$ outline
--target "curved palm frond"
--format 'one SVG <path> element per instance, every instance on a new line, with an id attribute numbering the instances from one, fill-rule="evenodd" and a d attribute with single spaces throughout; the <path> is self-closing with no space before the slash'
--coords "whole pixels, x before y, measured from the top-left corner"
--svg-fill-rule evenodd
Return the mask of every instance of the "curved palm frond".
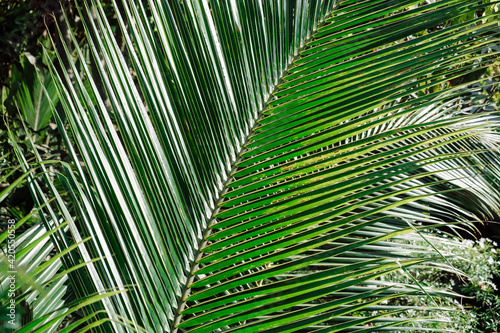
<path id="1" fill-rule="evenodd" d="M 122 3 L 116 13 L 127 51 L 121 50 L 100 3 L 89 1 L 82 10 L 89 47 L 101 77 L 94 77 L 81 48 L 74 44 L 78 56 L 62 74 L 50 68 L 71 130 L 62 133 L 75 163 L 73 170 L 66 166 L 67 175 L 59 178 L 71 197 L 71 210 L 59 197 L 56 207 L 45 210 L 52 220 L 67 219 L 75 242 L 90 236 L 86 246 L 79 246 L 82 259 L 105 258 L 88 266 L 92 281 L 79 291 L 84 295 L 109 290 L 130 290 L 85 309 L 107 314 L 112 321 L 94 327 L 95 331 L 202 332 L 264 332 L 408 331 L 447 321 L 434 315 L 421 319 L 399 316 L 412 307 L 384 302 L 407 294 L 453 296 L 451 292 L 410 285 L 394 285 L 379 278 L 400 269 L 437 265 L 431 250 L 391 240 L 422 236 L 425 230 L 455 222 L 481 221 L 499 213 L 498 116 L 489 110 L 488 89 L 496 89 L 498 77 L 488 86 L 481 86 L 496 60 L 498 36 L 497 1 L 440 0 L 424 4 L 415 0 L 339 1 L 152 1 Z M 437 313 L 453 309 L 438 304 L 426 310 Z M 34 191 L 39 203 L 48 201 L 42 191 Z M 355 312 L 377 310 L 377 314 L 361 316 Z M 427 253 L 416 260 L 411 251 Z M 131 327 L 116 324 L 126 318 Z M 59 128 L 66 128 L 55 111 Z"/>
<path id="2" fill-rule="evenodd" d="M 2 329 L 12 331 L 19 328 L 16 332 L 62 332 L 63 320 L 85 306 L 94 304 L 99 308 L 101 301 L 127 290 L 107 291 L 96 294 L 89 287 L 87 269 L 102 258 L 85 256 L 85 242 L 90 241 L 90 236 L 84 239 L 78 238 L 78 231 L 72 231 L 73 239 L 68 239 L 70 224 L 62 219 L 50 218 L 57 215 L 51 207 L 54 201 L 62 203 L 62 199 L 49 177 L 45 164 L 57 163 L 60 161 L 43 161 L 34 169 L 23 156 L 14 136 L 10 131 L 9 135 L 25 173 L 18 181 L 27 177 L 31 192 L 38 201 L 38 207 L 19 221 L 10 220 L 6 229 L 0 236 L 0 242 L 6 244 L 1 249 L 0 260 L 2 284 L 0 286 L 1 301 L 5 306 L 6 312 L 1 315 L 9 320 L 2 321 Z M 38 167 L 44 170 L 41 174 L 55 195 L 50 199 L 46 199 L 40 185 L 32 175 Z M 20 228 L 32 217 L 44 211 L 41 221 L 21 233 Z M 85 324 L 89 321 L 95 321 L 103 310 L 99 310 L 92 313 L 80 323 L 76 322 L 76 326 Z M 6 197 L 5 193 L 11 191 L 11 185 L 0 193 L 0 202 Z M 97 320 L 100 324 L 110 321 L 109 316 L 105 315 L 103 319 Z M 35 143 L 29 137 L 32 148 L 36 153 Z M 118 322 L 126 325 L 127 318 Z M 75 301 L 73 293 L 78 293 Z M 14 301 L 14 309 L 10 306 Z M 41 159 L 37 152 L 37 159 Z M 13 182 L 14 188 L 17 182 Z"/>

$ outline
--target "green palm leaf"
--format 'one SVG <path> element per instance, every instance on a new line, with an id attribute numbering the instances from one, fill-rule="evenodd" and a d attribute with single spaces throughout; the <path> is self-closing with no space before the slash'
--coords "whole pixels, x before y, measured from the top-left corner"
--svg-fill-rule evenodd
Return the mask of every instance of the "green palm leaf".
<path id="1" fill-rule="evenodd" d="M 499 213 L 498 118 L 490 108 L 482 84 L 497 56 L 494 46 L 498 41 L 497 1 L 441 0 L 424 5 L 419 1 L 195 1 L 169 1 L 127 2 L 116 14 L 128 50 L 122 53 L 100 3 L 90 1 L 83 6 L 81 17 L 94 17 L 84 23 L 88 44 L 101 76 L 95 78 L 76 42 L 77 59 L 62 73 L 50 68 L 70 129 L 62 134 L 75 164 L 63 166 L 66 174 L 58 177 L 71 199 L 68 205 L 53 185 L 54 206 L 34 184 L 33 193 L 40 204 L 46 203 L 46 221 L 68 220 L 72 240 L 78 242 L 89 237 L 86 246 L 78 245 L 79 253 L 65 259 L 66 268 L 77 264 L 78 259 L 104 258 L 87 266 L 91 281 L 71 281 L 81 297 L 112 290 L 127 291 L 84 308 L 95 331 L 202 332 L 264 332 L 408 331 L 447 322 L 440 314 L 452 309 L 438 304 L 428 309 L 433 315 L 419 320 L 402 315 L 409 307 L 383 303 L 405 295 L 453 297 L 454 293 L 413 285 L 394 285 L 379 278 L 404 267 L 426 268 L 439 262 L 428 248 L 415 248 L 399 240 L 420 238 L 423 231 L 452 222 L 481 221 Z M 63 233 L 53 240 L 63 249 L 73 242 Z M 59 129 L 66 128 L 55 111 Z M 418 260 L 412 254 L 417 250 L 425 254 Z"/>

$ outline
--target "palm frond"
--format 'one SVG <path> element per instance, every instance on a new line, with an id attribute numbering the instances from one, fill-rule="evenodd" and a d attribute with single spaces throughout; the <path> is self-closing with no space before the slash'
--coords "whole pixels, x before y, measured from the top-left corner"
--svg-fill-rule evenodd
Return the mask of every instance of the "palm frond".
<path id="1" fill-rule="evenodd" d="M 275 332 L 396 331 L 418 329 L 412 326 L 447 322 L 442 317 L 394 318 L 411 307 L 379 304 L 407 294 L 453 297 L 453 293 L 410 285 L 393 285 L 378 278 L 402 268 L 434 266 L 436 261 L 430 250 L 391 241 L 454 222 L 480 221 L 499 213 L 498 118 L 484 98 L 469 106 L 470 95 L 483 95 L 498 85 L 480 86 L 499 53 L 492 48 L 498 41 L 497 1 L 440 0 L 424 4 L 415 0 L 325 1 L 152 1 L 123 3 L 115 13 L 128 50 L 122 52 L 100 2 L 85 1 L 82 11 L 88 44 L 101 77 L 96 79 L 75 39 L 76 61 L 66 47 L 70 67 L 63 72 L 50 68 L 70 129 L 62 133 L 75 164 L 63 166 L 66 174 L 57 177 L 67 190 L 72 205 L 67 205 L 53 185 L 50 193 L 57 198 L 54 208 L 34 184 L 33 192 L 51 221 L 67 220 L 74 243 L 90 237 L 73 258 L 69 255 L 65 267 L 76 265 L 79 256 L 89 263 L 92 258 L 105 257 L 87 266 L 92 282 L 70 281 L 82 296 L 113 290 L 124 291 L 86 309 L 86 315 L 103 311 L 112 321 L 94 322 L 95 331 Z M 63 233 L 53 240 L 61 250 L 71 243 Z M 372 316 L 356 316 L 356 311 L 381 310 Z M 450 308 L 437 305 L 427 310 L 446 312 Z M 418 250 L 426 254 L 417 260 L 411 253 Z M 55 111 L 59 129 L 66 128 Z"/>

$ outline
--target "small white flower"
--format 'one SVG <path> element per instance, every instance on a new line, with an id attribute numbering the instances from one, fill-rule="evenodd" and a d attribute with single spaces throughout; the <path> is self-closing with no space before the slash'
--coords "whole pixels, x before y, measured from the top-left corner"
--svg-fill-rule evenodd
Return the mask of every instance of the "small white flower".
<path id="1" fill-rule="evenodd" d="M 481 238 L 479 241 L 479 245 L 483 250 L 485 247 L 485 238 Z"/>

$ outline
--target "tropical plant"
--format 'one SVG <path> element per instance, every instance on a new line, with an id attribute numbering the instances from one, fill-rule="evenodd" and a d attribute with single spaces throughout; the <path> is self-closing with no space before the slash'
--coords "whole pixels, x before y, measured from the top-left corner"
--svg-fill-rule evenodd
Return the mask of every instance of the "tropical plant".
<path id="1" fill-rule="evenodd" d="M 111 19 L 99 1 L 88 0 L 81 7 L 86 39 L 100 76 L 94 75 L 77 40 L 58 57 L 70 65 L 60 74 L 53 65 L 50 69 L 69 129 L 55 108 L 53 113 L 73 163 L 38 160 L 37 164 L 26 163 L 20 150 L 16 151 L 26 173 L 32 170 L 30 186 L 46 230 L 54 229 L 50 240 L 59 251 L 73 247 L 60 257 L 64 269 L 88 264 L 67 274 L 75 300 L 81 300 L 81 319 L 63 330 L 174 332 L 349 332 L 449 330 L 446 314 L 451 308 L 433 302 L 422 319 L 409 316 L 410 306 L 387 301 L 410 295 L 453 297 L 454 292 L 425 287 L 409 276 L 408 285 L 379 279 L 397 270 L 436 268 L 460 274 L 431 246 L 414 246 L 407 240 L 426 239 L 427 231 L 441 226 L 454 233 L 499 214 L 498 118 L 494 101 L 498 90 L 498 1 L 333 0 L 233 1 L 201 0 L 167 1 L 123 1 Z M 56 330 L 63 316 L 41 317 L 18 331 Z M 118 21 L 126 48 L 122 50 L 107 19 Z M 57 174 L 47 168 L 56 162 L 63 171 Z M 42 191 L 36 177 L 44 180 L 49 191 Z"/>
<path id="2" fill-rule="evenodd" d="M 424 247 L 424 251 L 411 251 L 415 257 L 426 256 L 425 248 L 429 242 L 443 255 L 447 257 L 453 267 L 465 273 L 465 277 L 443 271 L 440 267 L 422 270 L 415 266 L 408 269 L 412 277 L 424 286 L 457 291 L 461 294 L 461 298 L 443 298 L 431 299 L 417 295 L 411 295 L 387 301 L 395 305 L 410 305 L 416 309 L 410 310 L 412 316 L 421 316 L 425 314 L 425 307 L 433 305 L 433 301 L 438 301 L 441 305 L 458 307 L 457 311 L 449 311 L 448 316 L 451 320 L 451 327 L 454 331 L 472 333 L 498 332 L 500 328 L 500 299 L 497 285 L 500 275 L 500 255 L 496 249 L 497 243 L 485 238 L 475 241 L 467 239 L 463 240 L 452 239 L 434 235 L 426 235 L 425 240 L 419 239 L 409 241 L 415 248 Z M 404 284 L 411 282 L 409 276 L 400 270 L 381 277 L 382 280 Z M 408 239 L 402 242 L 408 243 Z"/>

